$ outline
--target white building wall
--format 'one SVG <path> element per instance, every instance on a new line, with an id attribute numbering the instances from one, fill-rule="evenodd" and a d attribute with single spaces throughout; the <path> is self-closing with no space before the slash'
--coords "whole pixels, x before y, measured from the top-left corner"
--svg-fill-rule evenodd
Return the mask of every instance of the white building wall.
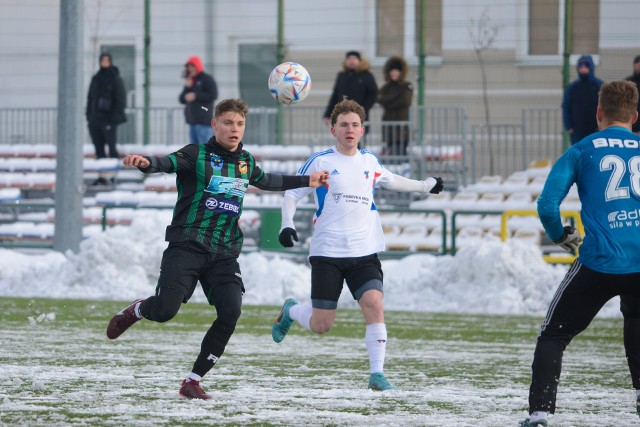
<path id="1" fill-rule="evenodd" d="M 211 71 L 219 85 L 221 97 L 238 96 L 238 46 L 243 43 L 277 43 L 277 0 L 212 0 L 212 22 L 207 22 L 205 0 L 185 0 L 181 1 L 153 0 L 151 4 L 151 100 L 152 106 L 176 106 L 182 83 L 180 74 L 184 61 L 193 54 L 214 62 Z M 57 102 L 57 74 L 58 66 L 59 0 L 23 0 L 0 3 L 0 108 L 31 107 L 54 107 Z M 347 50 L 358 49 L 377 65 L 385 58 L 375 58 L 375 0 L 299 0 L 285 2 L 285 44 L 289 52 L 315 52 L 328 58 L 336 51 L 336 59 Z M 443 0 L 443 51 L 471 50 L 473 46 L 471 34 L 472 21 L 480 19 L 486 9 L 488 16 L 487 25 L 498 27 L 498 34 L 491 48 L 515 51 L 519 60 L 525 54 L 526 32 L 528 0 Z M 137 0 L 85 0 L 84 5 L 85 60 L 84 85 L 88 86 L 91 77 L 98 69 L 97 58 L 100 44 L 133 44 L 136 48 L 136 104 L 141 107 L 143 98 L 144 2 Z M 635 0 L 601 0 L 600 25 L 600 49 L 640 49 L 640 8 Z M 407 13 L 406 27 L 412 32 L 411 14 Z M 212 52 L 205 51 L 209 45 L 213 46 Z M 211 44 L 206 43 L 211 34 Z"/>

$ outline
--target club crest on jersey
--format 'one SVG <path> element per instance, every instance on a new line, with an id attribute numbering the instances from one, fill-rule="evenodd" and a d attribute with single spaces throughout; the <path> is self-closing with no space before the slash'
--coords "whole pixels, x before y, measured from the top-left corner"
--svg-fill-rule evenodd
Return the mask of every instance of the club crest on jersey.
<path id="1" fill-rule="evenodd" d="M 368 180 L 369 178 L 369 171 L 364 171 L 365 180 Z"/>
<path id="2" fill-rule="evenodd" d="M 333 198 L 336 203 L 338 203 L 340 200 L 342 196 L 342 193 L 335 193 L 334 195 L 333 193 Z"/>
<path id="3" fill-rule="evenodd" d="M 238 164 L 238 166 L 240 173 L 245 174 L 247 173 L 248 169 L 247 162 L 245 161 L 239 161 Z"/>
<path id="4" fill-rule="evenodd" d="M 217 171 L 221 170 L 224 165 L 224 160 L 219 156 L 217 154 L 211 153 L 210 158 L 210 162 L 212 169 Z"/>

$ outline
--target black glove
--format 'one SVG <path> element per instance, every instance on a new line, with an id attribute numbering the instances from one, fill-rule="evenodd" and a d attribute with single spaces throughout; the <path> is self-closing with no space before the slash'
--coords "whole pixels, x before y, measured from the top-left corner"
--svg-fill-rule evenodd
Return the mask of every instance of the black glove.
<path id="1" fill-rule="evenodd" d="M 435 181 L 436 179 L 436 183 L 433 187 L 428 193 L 437 194 L 444 190 L 444 185 L 443 181 L 441 177 L 434 177 Z"/>
<path id="2" fill-rule="evenodd" d="M 563 235 L 559 239 L 552 241 L 556 244 L 568 251 L 577 249 L 581 241 L 582 243 L 582 237 L 578 231 L 574 227 L 570 226 L 565 226 Z"/>
<path id="3" fill-rule="evenodd" d="M 287 227 L 280 231 L 279 237 L 279 241 L 282 246 L 289 248 L 294 246 L 293 239 L 298 243 L 298 238 L 296 230 L 289 227 Z"/>

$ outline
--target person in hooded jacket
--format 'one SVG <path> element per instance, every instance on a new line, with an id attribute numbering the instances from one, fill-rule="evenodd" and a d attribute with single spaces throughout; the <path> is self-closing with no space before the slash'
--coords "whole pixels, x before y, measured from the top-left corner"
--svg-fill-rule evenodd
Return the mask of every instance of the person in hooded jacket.
<path id="1" fill-rule="evenodd" d="M 197 56 L 192 56 L 187 60 L 183 74 L 184 82 L 184 86 L 179 98 L 180 103 L 185 105 L 184 113 L 186 121 L 189 125 L 189 130 L 190 142 L 193 144 L 206 144 L 212 136 L 213 132 L 211 124 L 213 117 L 213 105 L 218 96 L 218 92 L 216 82 L 212 76 L 204 72 L 204 68 L 201 59 Z"/>
<path id="2" fill-rule="evenodd" d="M 92 77 L 87 96 L 86 115 L 89 131 L 95 150 L 95 154 L 98 159 L 107 157 L 105 147 L 108 146 L 110 158 L 119 158 L 117 147 L 117 125 L 126 122 L 125 108 L 126 104 L 126 97 L 124 85 L 117 67 L 113 66 L 112 57 L 109 53 L 103 52 L 99 58 L 100 70 Z M 108 183 L 105 177 L 100 176 L 92 185 L 104 185 Z"/>
<path id="3" fill-rule="evenodd" d="M 564 126 L 570 136 L 572 145 L 589 135 L 598 131 L 598 126 L 596 118 L 596 112 L 598 104 L 598 93 L 603 81 L 595 76 L 595 65 L 590 55 L 583 55 L 578 59 L 576 67 L 579 78 L 570 84 L 565 91 L 562 104 L 563 120 Z"/>
<path id="4" fill-rule="evenodd" d="M 386 144 L 385 154 L 394 155 L 406 155 L 409 138 L 409 125 L 400 122 L 407 122 L 409 119 L 409 109 L 411 105 L 413 96 L 413 85 L 409 82 L 405 80 L 408 72 L 408 65 L 402 57 L 394 56 L 388 59 L 384 66 L 383 71 L 385 83 L 378 91 L 377 102 L 383 106 L 384 110 L 383 116 L 382 133 L 383 139 Z"/>
<path id="5" fill-rule="evenodd" d="M 369 112 L 376 100 L 377 92 L 377 84 L 373 75 L 369 69 L 369 63 L 366 59 L 362 58 L 360 52 L 356 51 L 348 51 L 345 56 L 341 71 L 337 74 L 332 93 L 325 111 L 323 117 L 324 124 L 328 127 L 330 126 L 330 118 L 334 108 L 337 104 L 345 99 L 349 99 L 355 101 L 363 107 L 365 111 L 365 122 L 369 121 Z M 365 125 L 365 133 L 369 127 Z"/>

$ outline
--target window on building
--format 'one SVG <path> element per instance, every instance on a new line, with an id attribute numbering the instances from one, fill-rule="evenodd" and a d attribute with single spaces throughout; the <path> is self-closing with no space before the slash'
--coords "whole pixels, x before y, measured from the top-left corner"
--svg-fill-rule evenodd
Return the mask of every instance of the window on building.
<path id="1" fill-rule="evenodd" d="M 558 55 L 563 52 L 559 42 L 564 36 L 561 32 L 564 25 L 563 10 L 565 6 L 564 0 L 529 0 L 528 11 L 529 20 L 528 55 Z M 572 48 L 571 54 L 597 54 L 599 49 L 599 15 L 600 0 L 582 0 L 579 2 L 573 1 L 571 11 L 571 23 L 572 29 L 571 36 Z"/>
<path id="2" fill-rule="evenodd" d="M 572 14 L 572 53 L 577 54 L 599 54 L 599 44 L 600 0 L 582 0 L 579 2 L 573 1 Z"/>
<path id="3" fill-rule="evenodd" d="M 425 27 L 424 31 L 425 35 L 425 50 L 427 56 L 442 56 L 442 0 L 415 0 L 415 13 L 416 21 L 415 25 L 416 31 L 416 55 L 419 55 L 420 39 L 420 18 L 422 11 L 421 5 L 424 4 L 426 17 L 424 17 Z"/>
<path id="4" fill-rule="evenodd" d="M 534 1 L 529 1 L 529 46 L 528 51 L 529 55 L 559 55 L 559 35 L 560 27 L 559 23 L 560 15 L 559 0 L 538 0 Z"/>
<path id="5" fill-rule="evenodd" d="M 410 2 L 403 0 L 378 0 L 376 4 L 376 36 L 377 56 L 403 55 L 405 51 L 405 35 L 408 29 L 405 20 L 405 7 L 411 8 L 409 15 L 415 16 L 415 54 L 419 54 L 420 21 L 421 5 L 425 5 L 425 48 L 427 56 L 441 56 L 442 52 L 442 0 L 415 0 Z M 406 46 L 410 52 L 411 46 Z"/>
<path id="6" fill-rule="evenodd" d="M 376 21 L 377 28 L 376 35 L 377 56 L 389 56 L 403 54 L 404 50 L 404 36 L 405 32 L 404 17 L 404 0 L 377 0 Z"/>

